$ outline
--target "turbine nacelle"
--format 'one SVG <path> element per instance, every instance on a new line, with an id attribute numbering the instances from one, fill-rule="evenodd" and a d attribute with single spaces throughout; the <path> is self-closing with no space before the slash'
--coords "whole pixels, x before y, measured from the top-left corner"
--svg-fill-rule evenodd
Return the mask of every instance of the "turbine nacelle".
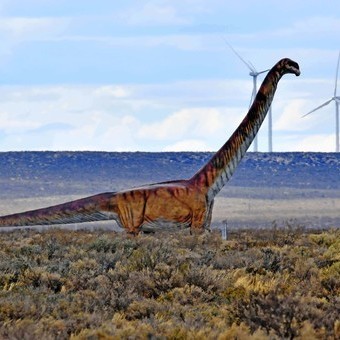
<path id="1" fill-rule="evenodd" d="M 249 73 L 250 76 L 255 77 L 256 77 L 261 74 L 269 71 L 271 69 L 267 69 L 259 72 L 258 73 L 255 69 L 250 72 Z"/>

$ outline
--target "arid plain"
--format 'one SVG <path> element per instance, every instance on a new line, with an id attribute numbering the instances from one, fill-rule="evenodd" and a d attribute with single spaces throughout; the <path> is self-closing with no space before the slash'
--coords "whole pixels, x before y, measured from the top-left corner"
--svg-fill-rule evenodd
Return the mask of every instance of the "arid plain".
<path id="1" fill-rule="evenodd" d="M 340 227 L 340 156 L 332 153 L 248 153 L 240 165 L 231 181 L 224 187 L 215 201 L 213 217 L 213 227 L 219 227 L 227 223 L 229 228 L 270 227 L 274 226 L 281 227 L 293 224 L 308 228 Z M 89 152 L 15 152 L 13 153 L 0 153 L 0 211 L 1 215 L 24 211 L 52 205 L 102 192 L 122 190 L 143 184 L 173 179 L 188 178 L 196 171 L 211 157 L 211 153 L 111 153 Z M 95 227 L 99 226 L 117 229 L 114 222 L 96 222 L 73 227 Z"/>

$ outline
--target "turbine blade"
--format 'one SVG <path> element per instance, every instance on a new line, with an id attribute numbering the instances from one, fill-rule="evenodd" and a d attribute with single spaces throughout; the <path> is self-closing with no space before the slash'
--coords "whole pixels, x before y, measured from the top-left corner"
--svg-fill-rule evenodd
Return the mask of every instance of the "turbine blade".
<path id="1" fill-rule="evenodd" d="M 256 90 L 254 86 L 253 88 L 250 100 L 249 107 L 250 108 L 253 103 L 254 100 L 256 96 Z"/>
<path id="2" fill-rule="evenodd" d="M 267 69 L 259 72 L 257 72 L 257 75 L 264 73 L 269 71 L 271 69 Z"/>
<path id="3" fill-rule="evenodd" d="M 244 60 L 240 54 L 234 49 L 226 39 L 222 36 L 222 38 L 228 46 L 241 61 L 248 67 L 250 71 L 255 72 L 257 71 L 248 63 L 248 62 Z"/>
<path id="4" fill-rule="evenodd" d="M 340 57 L 340 50 L 339 53 L 337 65 L 336 72 L 335 83 L 334 96 L 335 98 L 337 93 L 337 89 L 338 73 L 339 69 Z"/>
<path id="5" fill-rule="evenodd" d="M 314 109 L 310 111 L 304 115 L 303 114 L 302 118 L 314 112 L 327 105 L 333 100 L 335 99 L 333 98 L 331 98 L 331 99 L 322 104 Z"/>
<path id="6" fill-rule="evenodd" d="M 248 64 L 251 66 L 254 73 L 258 74 L 258 73 L 254 65 L 249 61 L 248 60 Z"/>
<path id="7" fill-rule="evenodd" d="M 253 93 L 252 93 L 249 104 L 249 109 L 252 105 L 253 101 Z"/>

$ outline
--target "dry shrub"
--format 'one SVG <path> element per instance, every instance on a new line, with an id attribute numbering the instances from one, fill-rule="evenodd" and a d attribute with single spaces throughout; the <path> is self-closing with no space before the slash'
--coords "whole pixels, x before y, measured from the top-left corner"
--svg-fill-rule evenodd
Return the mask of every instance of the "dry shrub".
<path id="1" fill-rule="evenodd" d="M 123 234 L 99 231 L 67 231 L 52 229 L 41 233 L 33 231 L 17 231 L 0 235 L 0 338 L 86 339 L 155 338 L 189 339 L 286 338 L 339 338 L 340 328 L 339 292 L 340 272 L 339 256 L 340 250 L 340 230 L 310 231 L 288 225 L 286 229 L 233 231 L 229 233 L 229 240 L 223 241 L 217 232 L 198 236 L 190 236 L 187 231 L 171 234 L 166 233 L 130 238 Z"/>
<path id="2" fill-rule="evenodd" d="M 311 326 L 316 333 L 323 333 L 329 337 L 334 336 L 334 330 L 340 314 L 340 302 L 339 298 L 332 298 L 332 301 L 327 301 L 319 298 L 295 296 L 294 295 L 282 296 L 271 291 L 268 295 L 252 293 L 248 299 L 235 303 L 235 313 L 234 317 L 241 322 L 245 322 L 250 326 L 251 332 L 260 329 L 265 329 L 268 335 L 273 332 L 281 338 L 293 338 L 298 336 L 301 328 L 306 327 L 305 321 L 309 321 Z"/>

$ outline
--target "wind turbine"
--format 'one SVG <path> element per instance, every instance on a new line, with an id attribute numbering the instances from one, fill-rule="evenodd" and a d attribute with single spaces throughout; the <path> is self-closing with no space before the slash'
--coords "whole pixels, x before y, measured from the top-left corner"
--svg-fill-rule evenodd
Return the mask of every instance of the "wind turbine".
<path id="1" fill-rule="evenodd" d="M 250 62 L 245 61 L 239 53 L 230 45 L 226 39 L 224 39 L 224 40 L 229 47 L 242 62 L 247 66 L 250 71 L 249 74 L 253 79 L 253 89 L 250 102 L 250 106 L 255 98 L 257 91 L 257 77 L 261 74 L 269 71 L 269 69 L 262 71 L 258 72 L 255 68 L 253 64 Z M 272 110 L 270 106 L 268 114 L 268 151 L 272 153 Z M 254 148 L 254 152 L 258 152 L 258 140 L 257 135 L 256 135 L 253 142 Z"/>
<path id="2" fill-rule="evenodd" d="M 340 152 L 339 141 L 339 112 L 340 96 L 337 96 L 337 84 L 339 68 L 340 58 L 340 50 L 339 53 L 337 64 L 335 82 L 334 95 L 330 99 L 314 109 L 307 113 L 302 117 L 304 117 L 310 114 L 327 105 L 334 100 L 335 104 L 335 135 L 336 149 L 335 147 L 336 152 Z"/>

